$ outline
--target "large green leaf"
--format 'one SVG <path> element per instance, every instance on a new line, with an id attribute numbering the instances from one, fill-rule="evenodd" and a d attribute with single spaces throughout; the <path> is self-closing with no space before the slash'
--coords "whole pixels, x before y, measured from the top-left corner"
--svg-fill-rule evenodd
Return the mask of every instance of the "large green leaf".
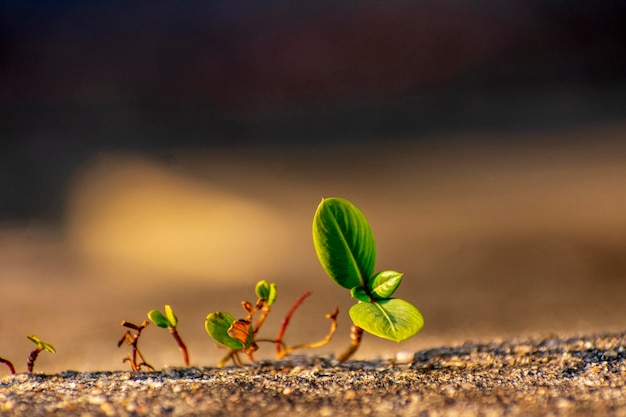
<path id="1" fill-rule="evenodd" d="M 424 321 L 420 312 L 410 303 L 401 299 L 388 299 L 370 303 L 366 302 L 362 302 L 351 307 L 349 314 L 354 324 L 368 332 L 379 337 L 399 342 L 407 339 L 413 336 L 423 327 Z"/>
<path id="2" fill-rule="evenodd" d="M 208 334 L 215 340 L 231 349 L 237 350 L 249 347 L 253 340 L 253 331 L 251 326 L 250 328 L 250 334 L 248 346 L 245 346 L 239 341 L 228 334 L 228 331 L 233 324 L 237 321 L 232 315 L 226 312 L 215 312 L 208 315 L 205 322 L 205 328 Z"/>
<path id="3" fill-rule="evenodd" d="M 378 299 L 386 299 L 391 297 L 400 284 L 402 279 L 403 274 L 392 270 L 388 270 L 376 273 L 369 283 L 369 291 L 372 296 Z"/>
<path id="4" fill-rule="evenodd" d="M 327 274 L 340 285 L 348 289 L 358 286 L 366 288 L 374 268 L 376 253 L 375 243 L 372 231 L 366 219 L 357 207 L 347 200 L 339 198 L 324 198 L 318 207 L 313 220 L 313 239 L 316 252 L 319 260 Z"/>

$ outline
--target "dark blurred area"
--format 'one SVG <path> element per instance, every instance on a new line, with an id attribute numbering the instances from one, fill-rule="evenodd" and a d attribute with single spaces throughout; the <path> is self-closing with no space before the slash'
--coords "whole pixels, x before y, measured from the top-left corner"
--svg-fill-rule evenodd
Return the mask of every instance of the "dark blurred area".
<path id="1" fill-rule="evenodd" d="M 357 2 L 299 1 L 182 2 L 157 0 L 148 2 L 37 1 L 25 0 L 0 4 L 0 221 L 36 219 L 55 222 L 62 218 L 68 180 L 84 161 L 106 151 L 139 151 L 167 157 L 172 148 L 317 145 L 367 142 L 388 144 L 397 139 L 425 140 L 441 133 L 542 131 L 619 122 L 626 120 L 626 3 L 622 1 L 581 2 L 521 0 L 464 2 L 460 1 L 361 1 Z"/>

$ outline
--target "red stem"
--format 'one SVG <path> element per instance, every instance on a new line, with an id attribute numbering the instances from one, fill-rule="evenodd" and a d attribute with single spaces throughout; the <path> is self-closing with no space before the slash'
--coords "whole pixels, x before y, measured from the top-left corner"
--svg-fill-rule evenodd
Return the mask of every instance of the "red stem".
<path id="1" fill-rule="evenodd" d="M 37 348 L 30 353 L 28 358 L 27 365 L 28 372 L 33 372 L 34 364 L 38 356 L 42 349 L 38 348 Z"/>
<path id="2" fill-rule="evenodd" d="M 0 363 L 3 363 L 8 367 L 11 374 L 12 375 L 14 375 L 16 373 L 13 365 L 12 362 L 6 359 L 2 358 L 0 358 Z"/>
<path id="3" fill-rule="evenodd" d="M 188 352 L 186 346 L 180 337 L 177 331 L 174 327 L 170 327 L 169 330 L 172 335 L 176 341 L 182 354 L 183 354 L 185 366 L 189 367 L 189 357 Z"/>
<path id="4" fill-rule="evenodd" d="M 296 300 L 287 314 L 283 320 L 282 324 L 277 337 L 276 342 L 276 347 L 278 355 L 282 350 L 282 340 L 287 327 L 292 316 L 296 310 L 302 303 L 307 297 L 311 295 L 311 291 L 308 291 L 303 294 Z"/>

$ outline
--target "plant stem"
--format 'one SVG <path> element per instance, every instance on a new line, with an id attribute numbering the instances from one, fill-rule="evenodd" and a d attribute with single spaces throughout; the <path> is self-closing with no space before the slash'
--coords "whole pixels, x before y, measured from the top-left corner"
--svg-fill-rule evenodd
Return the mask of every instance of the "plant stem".
<path id="1" fill-rule="evenodd" d="M 363 333 L 363 329 L 358 326 L 353 324 L 351 328 L 351 332 L 350 335 L 351 339 L 351 343 L 348 349 L 342 354 L 337 358 L 341 362 L 345 361 L 348 359 L 357 351 L 360 345 L 362 338 Z"/>
<path id="2" fill-rule="evenodd" d="M 15 375 L 15 369 L 11 361 L 8 360 L 0 357 L 0 363 L 3 363 L 8 367 L 11 374 L 11 375 Z"/>
<path id="3" fill-rule="evenodd" d="M 169 330 L 172 335 L 177 343 L 180 351 L 182 352 L 184 359 L 185 366 L 189 367 L 189 356 L 188 351 L 186 346 L 179 335 L 175 327 L 169 327 Z"/>
<path id="4" fill-rule="evenodd" d="M 267 317 L 270 311 L 270 306 L 268 305 L 264 305 L 261 311 L 261 314 L 254 328 L 253 333 L 255 334 L 257 333 Z"/>
<path id="5" fill-rule="evenodd" d="M 27 366 L 28 372 L 33 372 L 34 364 L 39 354 L 42 350 L 42 349 L 38 347 L 30 353 L 28 357 Z"/>
<path id="6" fill-rule="evenodd" d="M 281 354 L 283 344 L 282 341 L 285 332 L 291 318 L 295 311 L 302 303 L 307 297 L 311 295 L 311 291 L 308 291 L 303 294 L 296 300 L 287 314 L 283 320 L 282 324 L 277 337 L 276 342 L 276 346 L 277 354 Z"/>
<path id="7" fill-rule="evenodd" d="M 334 312 L 326 315 L 326 318 L 332 320 L 331 327 L 329 332 L 325 338 L 319 341 L 315 342 L 302 344 L 290 347 L 286 347 L 280 351 L 277 355 L 277 359 L 281 359 L 290 352 L 294 350 L 305 348 L 316 348 L 324 345 L 328 343 L 332 338 L 337 328 L 337 324 L 338 308 L 336 308 Z"/>

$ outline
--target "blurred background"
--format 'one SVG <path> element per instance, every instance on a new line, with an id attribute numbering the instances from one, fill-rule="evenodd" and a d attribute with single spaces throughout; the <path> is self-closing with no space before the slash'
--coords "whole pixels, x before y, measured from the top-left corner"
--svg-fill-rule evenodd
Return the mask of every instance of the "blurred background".
<path id="1" fill-rule="evenodd" d="M 290 345 L 323 338 L 329 326 L 323 315 L 340 306 L 340 327 L 334 340 L 317 354 L 339 353 L 349 342 L 349 294 L 327 278 L 317 261 L 311 239 L 311 219 L 322 197 L 341 196 L 354 202 L 368 217 L 378 244 L 377 270 L 394 269 L 406 273 L 397 295 L 414 303 L 426 317 L 424 331 L 402 345 L 366 336 L 357 358 L 392 357 L 398 352 L 472 340 L 623 330 L 626 314 L 626 5 L 623 1 L 577 2 L 528 0 L 341 2 L 318 1 L 150 2 L 26 1 L 0 3 L 0 352 L 22 371 L 32 346 L 25 334 L 34 333 L 57 348 L 56 356 L 41 354 L 36 371 L 127 369 L 120 361 L 129 351 L 115 346 L 124 331 L 121 320 L 140 323 L 149 310 L 171 304 L 179 317 L 181 335 L 189 345 L 192 365 L 213 366 L 225 352 L 216 348 L 203 329 L 205 315 L 218 309 L 245 316 L 238 302 L 254 299 L 253 285 L 260 279 L 277 282 L 279 294 L 263 335 L 272 338 L 293 301 L 306 290 L 314 291 L 294 317 L 285 339 Z M 149 327 L 139 345 L 154 367 L 183 365 L 168 331 Z M 261 348 L 258 357 L 272 357 L 272 345 Z"/>

